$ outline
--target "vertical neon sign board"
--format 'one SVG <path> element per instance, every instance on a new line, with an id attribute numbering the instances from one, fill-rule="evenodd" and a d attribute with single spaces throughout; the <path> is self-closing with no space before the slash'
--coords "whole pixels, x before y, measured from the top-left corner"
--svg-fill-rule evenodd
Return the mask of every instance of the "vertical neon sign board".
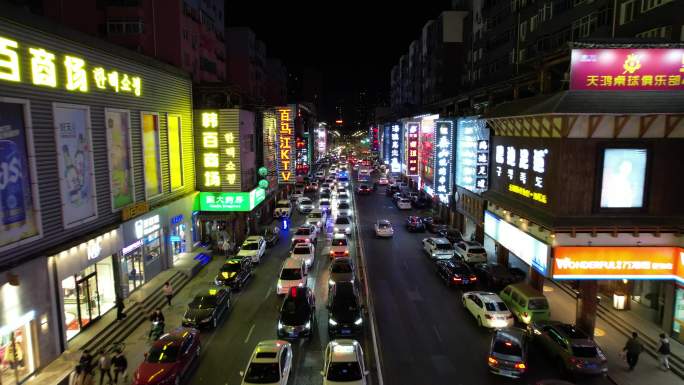
<path id="1" fill-rule="evenodd" d="M 417 123 L 408 123 L 407 136 L 407 176 L 414 176 L 418 175 L 418 149 L 419 137 L 420 125 Z"/>
<path id="2" fill-rule="evenodd" d="M 200 113 L 201 136 L 199 140 L 200 150 L 198 156 L 198 161 L 201 167 L 198 175 L 200 179 L 199 188 L 204 191 L 241 191 L 240 164 L 240 149 L 239 118 L 240 110 L 234 109 L 213 111 L 204 111 Z"/>
<path id="3" fill-rule="evenodd" d="M 391 125 L 391 131 L 389 140 L 390 144 L 389 149 L 389 155 L 390 169 L 392 173 L 397 173 L 401 172 L 401 152 L 403 136 L 401 130 L 401 126 L 395 123 Z"/>
<path id="4" fill-rule="evenodd" d="M 277 125 L 276 138 L 276 157 L 278 184 L 294 184 L 296 179 L 295 174 L 295 159 L 293 159 L 295 142 L 294 133 L 294 123 L 295 111 L 292 107 L 278 107 L 276 110 Z"/>
<path id="5" fill-rule="evenodd" d="M 452 191 L 452 163 L 453 121 L 436 121 L 436 127 L 434 137 L 434 167 L 434 179 L 433 183 L 435 194 L 439 196 L 442 201 L 448 202 L 448 197 Z"/>

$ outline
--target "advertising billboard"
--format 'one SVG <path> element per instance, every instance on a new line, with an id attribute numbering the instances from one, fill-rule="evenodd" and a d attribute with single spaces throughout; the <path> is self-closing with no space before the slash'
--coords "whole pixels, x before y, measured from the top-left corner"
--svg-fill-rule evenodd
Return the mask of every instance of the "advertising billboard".
<path id="1" fill-rule="evenodd" d="M 198 188 L 203 191 L 241 191 L 241 181 L 239 115 L 239 109 L 227 109 L 225 110 L 207 110 L 199 112 L 201 134 L 198 157 L 200 182 Z"/>
<path id="2" fill-rule="evenodd" d="M 492 142 L 494 159 L 492 163 L 493 167 L 491 178 L 491 188 L 514 196 L 520 200 L 544 207 L 549 204 L 548 188 L 547 184 L 550 180 L 548 164 L 557 143 L 547 139 L 512 137 L 496 137 Z"/>
<path id="3" fill-rule="evenodd" d="M 419 157 L 418 153 L 419 141 L 420 124 L 416 122 L 411 122 L 407 124 L 407 152 L 406 157 L 407 161 L 406 176 L 418 176 L 418 163 Z"/>
<path id="4" fill-rule="evenodd" d="M 619 90 L 642 91 L 654 90 L 665 91 L 684 90 L 684 49 L 678 48 L 607 48 L 603 49 L 573 49 L 571 59 L 570 90 Z"/>
<path id="5" fill-rule="evenodd" d="M 434 129 L 435 127 L 434 120 L 428 119 L 423 119 L 421 122 L 419 138 L 419 174 L 423 190 L 427 192 L 431 196 L 435 196 L 434 187 L 434 150 L 435 142 Z"/>
<path id="6" fill-rule="evenodd" d="M 439 120 L 435 123 L 436 125 L 434 139 L 434 144 L 435 148 L 433 161 L 434 175 L 433 187 L 436 195 L 440 197 L 440 200 L 444 203 L 448 203 L 448 197 L 452 191 L 452 169 L 453 161 L 452 157 L 453 149 L 453 135 L 454 125 L 453 121 Z"/>
<path id="7" fill-rule="evenodd" d="M 369 134 L 370 148 L 373 153 L 377 153 L 379 150 L 379 127 L 377 126 L 371 126 L 370 129 Z"/>
<path id="8" fill-rule="evenodd" d="M 382 159 L 384 164 L 390 164 L 391 142 L 391 124 L 385 123 L 383 127 L 381 139 L 382 147 Z"/>
<path id="9" fill-rule="evenodd" d="M 474 193 L 481 193 L 485 191 L 489 188 L 489 150 L 490 146 L 489 139 L 489 131 L 484 120 L 479 119 L 476 117 L 459 118 L 457 123 L 456 144 L 456 184 Z"/>
<path id="10" fill-rule="evenodd" d="M 295 154 L 295 143 L 294 120 L 296 113 L 293 106 L 276 107 L 277 128 L 276 133 L 276 165 L 278 180 L 278 184 L 294 184 L 296 180 L 296 163 L 294 158 Z"/>
<path id="11" fill-rule="evenodd" d="M 505 247 L 517 257 L 543 275 L 547 276 L 549 261 L 549 254 L 550 246 L 545 243 L 540 241 L 488 211 L 485 211 L 485 234 L 493 239 Z"/>
<path id="12" fill-rule="evenodd" d="M 134 194 L 135 192 L 132 165 L 132 154 L 130 120 L 130 113 L 126 110 L 105 109 L 105 117 L 107 133 L 107 145 L 109 153 L 110 186 L 112 202 L 112 209 L 115 211 L 135 202 Z"/>
<path id="13" fill-rule="evenodd" d="M 647 159 L 647 150 L 635 148 L 606 148 L 603 153 L 602 181 L 601 190 L 601 208 L 639 208 L 643 207 Z"/>

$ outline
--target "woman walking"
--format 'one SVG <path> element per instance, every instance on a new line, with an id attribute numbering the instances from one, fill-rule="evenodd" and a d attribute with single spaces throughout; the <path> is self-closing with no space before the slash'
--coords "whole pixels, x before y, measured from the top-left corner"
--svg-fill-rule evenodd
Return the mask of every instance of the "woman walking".
<path id="1" fill-rule="evenodd" d="M 659 360 L 661 369 L 668 371 L 670 368 L 669 361 L 670 349 L 670 345 L 669 340 L 664 332 L 659 335 L 660 339 L 660 345 L 658 351 Z"/>

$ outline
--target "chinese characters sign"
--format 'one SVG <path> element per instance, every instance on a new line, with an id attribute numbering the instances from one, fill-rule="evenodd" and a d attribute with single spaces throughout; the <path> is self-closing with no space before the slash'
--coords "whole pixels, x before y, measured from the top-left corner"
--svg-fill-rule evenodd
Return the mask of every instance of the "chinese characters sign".
<path id="1" fill-rule="evenodd" d="M 398 124 L 392 124 L 391 126 L 389 142 L 390 142 L 390 156 L 389 154 L 390 169 L 392 173 L 397 173 L 401 172 L 401 153 L 403 136 L 401 132 L 401 126 Z"/>
<path id="2" fill-rule="evenodd" d="M 30 84 L 37 86 L 55 88 L 63 88 L 69 91 L 86 93 L 93 89 L 109 92 L 127 94 L 138 97 L 142 92 L 142 81 L 140 77 L 99 66 L 91 66 L 83 59 L 77 56 L 57 54 L 38 47 L 26 47 L 11 39 L 0 37 L 0 81 Z M 31 74 L 27 80 L 22 77 L 24 73 Z M 23 70 L 25 66 L 29 70 Z"/>
<path id="3" fill-rule="evenodd" d="M 265 190 L 259 187 L 249 192 L 231 192 L 227 193 L 223 192 L 219 193 L 203 192 L 199 193 L 199 205 L 201 211 L 236 211 L 247 212 L 252 210 L 265 199 Z"/>
<path id="4" fill-rule="evenodd" d="M 437 121 L 434 137 L 435 150 L 434 151 L 434 183 L 433 183 L 435 194 L 439 196 L 442 201 L 448 202 L 448 197 L 452 190 L 451 176 L 452 174 L 452 151 L 453 125 L 453 121 Z"/>
<path id="5" fill-rule="evenodd" d="M 296 175 L 307 175 L 309 170 L 308 151 L 308 138 L 301 138 L 297 137 L 295 142 L 296 144 Z"/>
<path id="6" fill-rule="evenodd" d="M 295 112 L 293 107 L 280 107 L 276 109 L 277 126 L 276 137 L 276 152 L 278 184 L 294 184 L 296 179 L 295 176 L 295 159 L 293 159 L 295 142 L 294 133 L 294 124 Z"/>
<path id="7" fill-rule="evenodd" d="M 369 134 L 370 138 L 370 147 L 372 152 L 377 153 L 379 150 L 379 127 L 377 126 L 372 126 L 371 125 Z"/>
<path id="8" fill-rule="evenodd" d="M 544 147 L 516 146 L 509 144 L 497 144 L 495 147 L 495 156 L 494 167 L 495 176 L 500 182 L 501 187 L 507 185 L 506 190 L 515 194 L 537 202 L 543 204 L 548 204 L 548 199 L 545 192 L 546 164 L 549 149 Z"/>
<path id="9" fill-rule="evenodd" d="M 486 191 L 489 187 L 488 179 L 489 177 L 489 131 L 486 127 L 484 120 L 472 117 L 468 118 L 458 119 L 457 136 L 456 163 L 456 184 L 466 189 L 476 193 L 480 193 Z"/>
<path id="10" fill-rule="evenodd" d="M 384 124 L 383 127 L 381 139 L 382 145 L 382 159 L 385 164 L 389 164 L 390 153 L 391 149 L 390 145 L 391 145 L 390 139 L 391 133 L 391 124 Z"/>
<path id="11" fill-rule="evenodd" d="M 201 166 L 198 175 L 201 179 L 199 185 L 201 190 L 208 191 L 237 191 L 241 190 L 240 162 L 239 109 L 230 109 L 229 110 L 203 111 L 199 114 L 200 119 L 201 135 L 199 139 L 200 150 L 198 156 L 198 161 Z"/>
<path id="12" fill-rule="evenodd" d="M 572 49 L 570 89 L 579 90 L 684 90 L 684 49 L 651 49 L 636 48 L 632 49 Z"/>
<path id="13" fill-rule="evenodd" d="M 407 123 L 407 169 L 406 176 L 414 176 L 418 175 L 418 151 L 419 135 L 420 127 L 418 123 Z"/>

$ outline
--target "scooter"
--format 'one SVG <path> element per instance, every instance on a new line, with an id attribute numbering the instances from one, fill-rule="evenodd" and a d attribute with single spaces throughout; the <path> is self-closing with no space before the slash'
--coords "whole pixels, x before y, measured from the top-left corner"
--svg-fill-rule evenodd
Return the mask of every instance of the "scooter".
<path id="1" fill-rule="evenodd" d="M 156 341 L 163 335 L 164 331 L 164 322 L 160 321 L 153 321 L 152 324 L 152 328 L 150 332 L 150 338 L 152 341 Z"/>

